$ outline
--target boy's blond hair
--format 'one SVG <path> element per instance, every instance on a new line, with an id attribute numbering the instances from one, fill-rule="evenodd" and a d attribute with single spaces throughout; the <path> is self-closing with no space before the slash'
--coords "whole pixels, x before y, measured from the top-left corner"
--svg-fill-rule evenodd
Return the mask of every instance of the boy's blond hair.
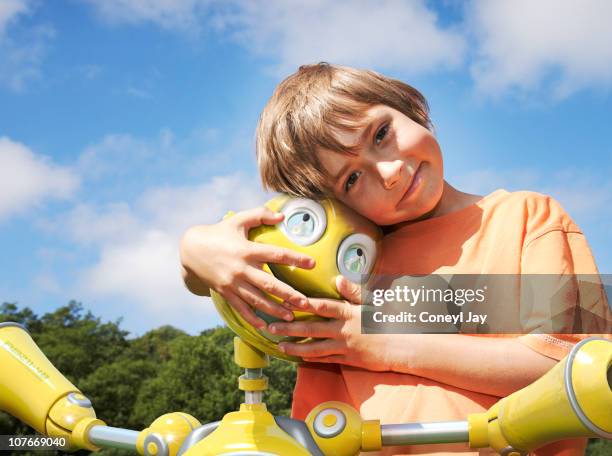
<path id="1" fill-rule="evenodd" d="M 323 149 L 344 153 L 354 153 L 352 146 L 340 143 L 336 137 L 338 130 L 354 130 L 362 126 L 364 111 L 373 105 L 384 104 L 401 112 L 426 128 L 431 129 L 428 105 L 422 94 L 412 87 L 402 82 L 371 71 L 321 63 L 302 66 L 278 86 L 261 114 L 256 133 L 256 151 L 259 169 L 263 184 L 266 189 L 309 198 L 316 198 L 329 194 L 331 183 L 317 156 L 317 150 Z"/>

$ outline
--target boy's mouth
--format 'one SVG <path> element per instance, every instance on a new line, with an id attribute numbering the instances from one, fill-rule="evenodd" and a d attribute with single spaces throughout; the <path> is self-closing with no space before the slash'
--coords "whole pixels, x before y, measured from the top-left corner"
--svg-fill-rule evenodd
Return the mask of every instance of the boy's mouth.
<path id="1" fill-rule="evenodd" d="M 420 173 L 422 162 L 421 162 L 412 176 L 406 189 L 398 203 L 399 204 L 410 198 L 410 197 L 414 192 L 419 185 L 422 179 L 420 177 Z"/>

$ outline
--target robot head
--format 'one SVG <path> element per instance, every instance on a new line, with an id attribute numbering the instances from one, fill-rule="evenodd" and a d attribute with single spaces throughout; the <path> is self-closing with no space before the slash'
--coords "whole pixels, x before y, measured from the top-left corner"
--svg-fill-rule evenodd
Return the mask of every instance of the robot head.
<path id="1" fill-rule="evenodd" d="M 371 272 L 376 261 L 377 243 L 382 237 L 382 233 L 378 227 L 336 200 L 326 199 L 318 201 L 281 195 L 269 201 L 266 205 L 271 210 L 284 213 L 284 220 L 275 226 L 262 225 L 249 231 L 249 239 L 258 242 L 277 245 L 307 254 L 315 259 L 316 266 L 309 270 L 284 265 L 266 264 L 263 269 L 310 297 L 342 299 L 335 286 L 336 276 L 341 275 L 356 283 L 362 282 Z M 295 342 L 308 342 L 308 338 L 290 338 L 271 334 L 266 331 L 256 329 L 248 323 L 218 294 L 211 290 L 211 295 L 218 310 L 230 328 L 246 342 L 272 356 L 288 360 L 299 361 L 300 359 L 283 353 L 277 347 L 278 342 L 289 340 Z M 309 313 L 294 311 L 295 320 L 309 320 L 322 318 Z M 268 323 L 278 320 L 273 316 L 257 311 L 258 315 Z M 274 296 L 268 295 L 274 302 L 282 302 Z"/>

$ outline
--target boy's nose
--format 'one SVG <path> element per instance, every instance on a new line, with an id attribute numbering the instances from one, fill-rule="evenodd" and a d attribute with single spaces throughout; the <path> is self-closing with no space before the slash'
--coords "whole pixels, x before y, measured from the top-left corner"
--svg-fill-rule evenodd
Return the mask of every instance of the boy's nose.
<path id="1" fill-rule="evenodd" d="M 400 181 L 402 172 L 403 164 L 402 160 L 395 160 L 393 161 L 380 161 L 376 163 L 377 170 L 381 178 L 383 185 L 385 189 L 391 189 L 394 185 Z"/>

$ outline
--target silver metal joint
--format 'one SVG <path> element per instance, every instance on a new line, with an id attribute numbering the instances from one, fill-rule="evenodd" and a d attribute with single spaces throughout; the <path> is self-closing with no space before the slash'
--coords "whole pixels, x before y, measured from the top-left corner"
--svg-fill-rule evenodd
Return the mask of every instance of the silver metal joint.
<path id="1" fill-rule="evenodd" d="M 331 438 L 341 433 L 346 426 L 346 418 L 343 412 L 335 408 L 327 408 L 318 413 L 313 423 L 313 427 L 318 436 L 325 438 Z M 327 420 L 330 424 L 325 424 Z"/>

